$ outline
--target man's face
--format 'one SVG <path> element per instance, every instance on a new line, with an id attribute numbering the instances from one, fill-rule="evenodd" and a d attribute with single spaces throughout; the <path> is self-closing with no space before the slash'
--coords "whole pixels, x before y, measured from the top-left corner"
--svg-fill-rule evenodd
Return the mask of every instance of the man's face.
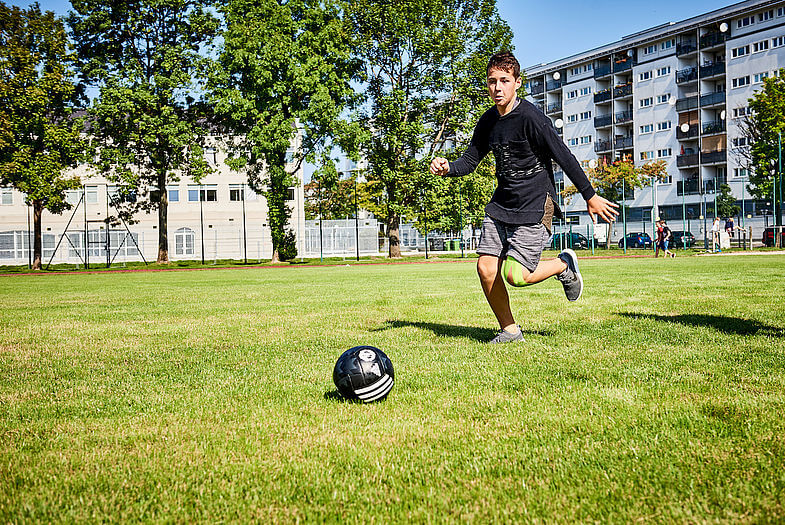
<path id="1" fill-rule="evenodd" d="M 516 79 L 511 72 L 498 69 L 491 69 L 488 73 L 487 81 L 488 91 L 491 98 L 497 106 L 506 106 L 515 100 L 517 90 L 521 85 L 521 78 L 519 77 Z"/>

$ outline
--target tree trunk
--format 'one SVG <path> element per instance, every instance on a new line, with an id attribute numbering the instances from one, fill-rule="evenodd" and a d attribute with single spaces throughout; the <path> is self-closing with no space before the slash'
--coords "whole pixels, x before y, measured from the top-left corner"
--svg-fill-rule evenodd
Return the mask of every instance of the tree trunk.
<path id="1" fill-rule="evenodd" d="M 400 258 L 401 254 L 399 233 L 400 221 L 400 217 L 396 212 L 395 214 L 391 213 L 389 219 L 388 233 L 389 247 L 389 258 Z"/>
<path id="2" fill-rule="evenodd" d="M 33 212 L 34 234 L 33 245 L 34 253 L 32 265 L 32 270 L 42 270 L 42 217 L 43 205 L 41 201 L 37 200 L 33 202 Z"/>
<path id="3" fill-rule="evenodd" d="M 166 187 L 166 177 L 159 175 L 158 180 L 158 184 L 160 199 L 158 207 L 158 225 L 159 229 L 158 240 L 159 238 L 157 262 L 159 264 L 169 264 L 168 247 L 168 195 Z"/>

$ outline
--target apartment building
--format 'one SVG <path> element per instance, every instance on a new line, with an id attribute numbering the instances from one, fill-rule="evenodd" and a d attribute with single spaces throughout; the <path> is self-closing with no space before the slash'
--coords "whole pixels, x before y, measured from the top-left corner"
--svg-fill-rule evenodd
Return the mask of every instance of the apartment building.
<path id="1" fill-rule="evenodd" d="M 728 183 L 742 210 L 741 225 L 752 225 L 754 238 L 773 220 L 772 199 L 753 200 L 746 188 L 748 183 L 746 159 L 738 152 L 747 145 L 739 127 L 739 119 L 748 113 L 748 100 L 767 76 L 776 75 L 785 64 L 785 2 L 753 0 L 741 2 L 679 22 L 671 22 L 627 36 L 619 41 L 546 64 L 525 68 L 527 98 L 548 115 L 583 168 L 620 159 L 632 160 L 637 166 L 659 159 L 667 163 L 668 179 L 626 194 L 625 204 L 630 208 L 628 231 L 652 231 L 652 221 L 658 216 L 669 220 L 673 229 L 687 228 L 700 238 L 714 216 L 715 188 Z M 573 224 L 588 224 L 584 202 L 579 198 L 567 202 L 566 211 Z M 617 225 L 611 238 L 620 238 L 621 230 Z"/>

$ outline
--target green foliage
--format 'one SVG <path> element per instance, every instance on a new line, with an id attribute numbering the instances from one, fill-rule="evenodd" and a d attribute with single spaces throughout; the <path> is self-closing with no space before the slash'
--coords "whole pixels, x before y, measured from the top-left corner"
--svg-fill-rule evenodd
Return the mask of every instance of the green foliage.
<path id="1" fill-rule="evenodd" d="M 359 73 L 358 63 L 351 55 L 352 47 L 340 4 L 334 1 L 292 0 L 284 3 L 272 0 L 229 0 L 220 7 L 226 26 L 219 58 L 211 72 L 210 97 L 217 112 L 236 136 L 227 144 L 231 154 L 230 165 L 236 169 L 242 167 L 248 171 L 249 184 L 266 197 L 275 258 L 279 256 L 291 211 L 286 200 L 288 188 L 298 183 L 293 174 L 299 170 L 303 160 L 315 161 L 335 144 L 352 153 L 356 146 L 358 127 L 345 121 L 341 114 L 352 104 L 355 95 L 350 83 Z M 302 154 L 297 156 L 286 155 L 293 150 Z"/>
<path id="2" fill-rule="evenodd" d="M 138 199 L 114 199 L 121 218 L 132 222 L 135 212 L 157 210 L 159 218 L 159 241 L 158 262 L 168 262 L 166 185 L 184 175 L 197 182 L 211 170 L 204 156 L 209 110 L 193 98 L 198 89 L 201 72 L 208 60 L 200 53 L 201 47 L 210 44 L 217 33 L 218 21 L 211 13 L 209 0 L 142 0 L 131 2 L 118 2 L 111 0 L 72 0 L 74 11 L 69 17 L 80 58 L 85 80 L 99 87 L 100 94 L 90 111 L 90 130 L 97 153 L 93 162 L 96 169 L 124 188 L 123 193 L 135 193 Z"/>
<path id="3" fill-rule="evenodd" d="M 742 209 L 736 204 L 736 199 L 733 195 L 730 186 L 727 184 L 721 184 L 719 187 L 719 192 L 716 197 L 716 203 L 718 216 L 726 218 L 731 217 L 738 216 Z"/>
<path id="4" fill-rule="evenodd" d="M 749 107 L 753 114 L 748 119 L 744 131 L 749 143 L 751 166 L 748 189 L 754 198 L 772 198 L 774 179 L 777 169 L 779 133 L 785 132 L 785 80 L 783 76 L 784 70 L 780 70 L 781 75 L 764 79 L 763 89 L 757 91 L 749 101 Z"/>
<path id="5" fill-rule="evenodd" d="M 355 215 L 355 192 L 356 176 L 350 178 L 328 181 L 324 179 L 312 181 L 304 186 L 305 200 L 305 213 L 306 219 L 313 219 L 320 217 L 330 220 L 335 219 L 341 219 Z"/>
<path id="6" fill-rule="evenodd" d="M 74 55 L 69 51 L 66 32 L 62 22 L 50 11 L 42 13 L 37 3 L 25 10 L 0 2 L 0 184 L 9 185 L 26 194 L 28 203 L 34 207 L 34 268 L 41 268 L 41 214 L 44 209 L 56 214 L 70 208 L 65 199 L 66 190 L 79 187 L 80 181 L 75 177 L 67 177 L 63 174 L 67 168 L 73 168 L 82 159 L 86 145 L 81 136 L 83 125 L 81 120 L 73 117 L 72 110 L 79 106 L 81 90 L 74 80 Z"/>
<path id="7" fill-rule="evenodd" d="M 358 52 L 364 59 L 367 78 L 365 93 L 369 110 L 363 118 L 371 122 L 371 136 L 362 146 L 369 163 L 366 188 L 383 191 L 376 194 L 375 199 L 382 212 L 378 217 L 386 222 L 391 257 L 401 256 L 398 229 L 402 216 L 419 218 L 435 197 L 424 198 L 431 189 L 436 189 L 440 207 L 447 207 L 452 194 L 429 174 L 427 166 L 432 155 L 443 149 L 448 140 L 456 146 L 465 145 L 480 113 L 488 105 L 485 93 L 485 66 L 490 55 L 499 50 L 511 48 L 511 33 L 507 25 L 499 18 L 494 0 L 474 0 L 379 2 L 372 0 L 350 0 L 349 11 L 357 39 Z"/>
<path id="8" fill-rule="evenodd" d="M 620 203 L 625 198 L 629 198 L 632 190 L 646 186 L 654 179 L 661 181 L 667 179 L 667 171 L 666 164 L 663 160 L 651 162 L 637 168 L 632 161 L 621 160 L 608 164 L 602 161 L 596 168 L 590 168 L 587 174 L 597 194 L 613 202 Z M 571 185 L 565 188 L 563 194 L 567 197 L 574 195 L 578 191 Z"/>

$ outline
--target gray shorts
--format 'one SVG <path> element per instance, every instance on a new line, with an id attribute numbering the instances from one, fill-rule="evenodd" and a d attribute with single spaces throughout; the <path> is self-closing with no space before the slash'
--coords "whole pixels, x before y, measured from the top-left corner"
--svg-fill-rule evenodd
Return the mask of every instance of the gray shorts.
<path id="1" fill-rule="evenodd" d="M 547 228 L 541 223 L 535 224 L 515 225 L 501 222 L 486 215 L 483 221 L 480 240 L 477 249 L 478 255 L 489 255 L 499 257 L 511 256 L 530 272 L 534 271 L 539 263 L 542 251 L 546 247 L 551 235 Z"/>

